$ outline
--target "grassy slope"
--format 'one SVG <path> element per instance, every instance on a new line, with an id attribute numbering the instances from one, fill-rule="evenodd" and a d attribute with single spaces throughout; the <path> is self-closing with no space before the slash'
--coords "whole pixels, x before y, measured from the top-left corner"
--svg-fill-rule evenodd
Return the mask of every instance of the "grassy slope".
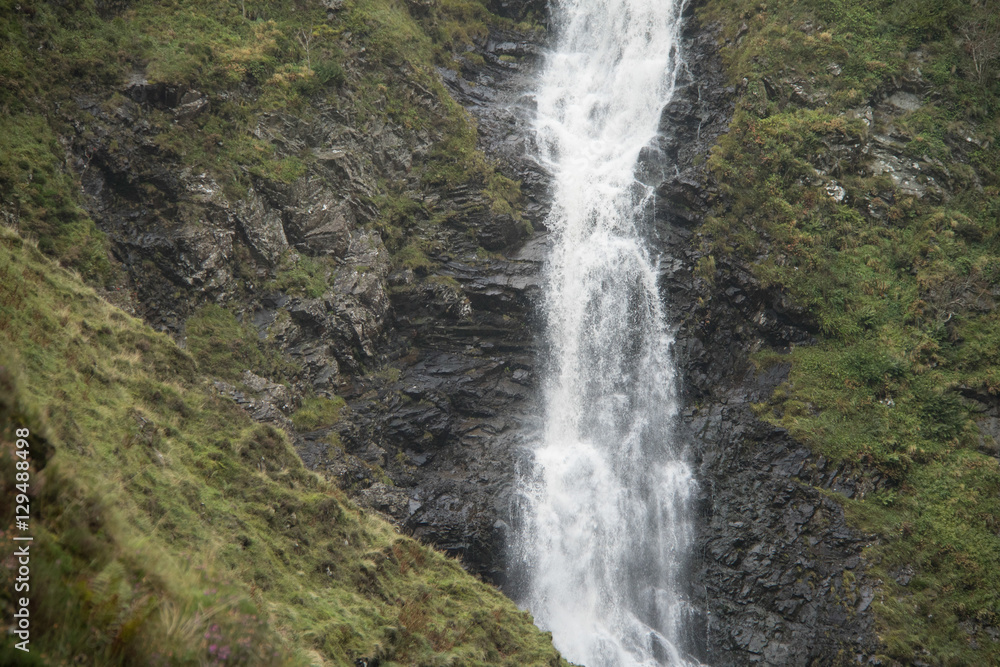
<path id="1" fill-rule="evenodd" d="M 723 202 L 700 231 L 705 252 L 743 257 L 764 282 L 781 289 L 809 308 L 822 332 L 817 346 L 797 348 L 781 359 L 792 363 L 790 378 L 760 410 L 760 415 L 784 426 L 818 453 L 867 475 L 889 478 L 889 488 L 845 504 L 856 525 L 881 537 L 866 555 L 882 584 L 873 604 L 889 662 L 979 666 L 1000 662 L 1000 645 L 985 630 L 1000 624 L 1000 467 L 994 455 L 980 449 L 974 407 L 959 394 L 1000 395 L 1000 317 L 994 303 L 1000 270 L 1000 187 L 997 136 L 1000 132 L 1000 85 L 993 70 L 979 77 L 961 29 L 966 19 L 977 16 L 985 30 L 1000 34 L 995 4 L 931 0 L 783 0 L 761 3 L 744 0 L 711 0 L 702 10 L 702 19 L 721 23 L 727 43 L 723 50 L 728 76 L 742 91 L 731 127 L 709 158 L 709 167 L 723 186 Z M 869 128 L 849 110 L 865 107 L 871 95 L 918 67 L 933 89 L 923 105 L 895 120 L 905 156 L 938 179 L 952 183 L 950 197 L 917 199 L 896 189 L 886 176 L 862 175 L 871 160 L 848 147 L 884 127 Z M 763 78 L 803 80 L 827 98 L 816 105 L 769 95 Z M 812 166 L 826 163 L 847 195 L 839 204 L 816 182 Z M 905 587 L 893 575 L 909 564 L 916 573 Z M 758 363 L 775 362 L 774 353 L 761 353 Z"/>
<path id="2" fill-rule="evenodd" d="M 471 578 L 457 563 L 397 533 L 385 522 L 359 512 L 337 489 L 305 469 L 282 432 L 252 422 L 235 404 L 216 395 L 192 358 L 169 339 L 113 308 L 11 231 L 0 228 L 0 421 L 1 469 L 12 472 L 13 428 L 29 426 L 33 434 L 32 567 L 33 654 L 48 664 L 68 663 L 82 655 L 92 664 L 206 664 L 227 650 L 227 664 L 351 664 L 357 656 L 379 656 L 385 664 L 539 665 L 561 663 L 547 636 L 498 591 Z M 3 474 L 0 509 L 8 535 L 13 513 L 13 474 Z M 0 596 L 9 618 L 14 572 L 3 568 Z"/>

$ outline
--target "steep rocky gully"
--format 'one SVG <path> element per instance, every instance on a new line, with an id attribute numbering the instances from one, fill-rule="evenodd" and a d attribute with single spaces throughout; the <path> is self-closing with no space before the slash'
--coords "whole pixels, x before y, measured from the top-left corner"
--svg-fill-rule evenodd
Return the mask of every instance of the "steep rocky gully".
<path id="1" fill-rule="evenodd" d="M 545 252 L 546 178 L 531 161 L 529 88 L 545 35 L 492 29 L 456 70 L 440 70 L 449 91 L 478 121 L 481 146 L 507 176 L 522 182 L 523 220 L 493 212 L 477 188 L 427 188 L 410 175 L 411 162 L 431 149 L 435 136 L 382 122 L 361 133 L 337 108 L 321 108 L 308 120 L 278 113 L 260 117 L 254 133 L 286 156 L 310 151 L 315 158 L 305 175 L 289 185 L 258 178 L 249 192 L 230 197 L 210 177 L 185 170 L 152 143 L 144 116 L 149 108 L 172 114 L 182 124 L 214 102 L 194 89 L 146 84 L 140 72 L 114 106 L 82 96 L 76 101 L 95 118 L 72 146 L 92 211 L 129 274 L 127 289 L 111 298 L 184 341 L 186 320 L 201 302 L 218 302 L 236 311 L 303 371 L 291 388 L 247 371 L 243 387 L 216 383 L 260 419 L 294 430 L 288 416 L 307 390 L 344 397 L 349 407 L 334 428 L 293 434 L 307 465 L 331 473 L 362 504 L 391 518 L 402 529 L 462 558 L 468 569 L 504 587 L 504 552 L 509 533 L 512 478 L 523 429 L 539 419 L 536 307 Z M 692 12 L 685 37 L 687 67 L 677 97 L 663 113 L 662 134 L 641 160 L 640 176 L 658 188 L 655 233 L 663 251 L 662 290 L 674 323 L 683 397 L 678 436 L 689 442 L 700 474 L 699 532 L 689 591 L 700 622 L 692 631 L 694 652 L 710 665 L 829 664 L 871 655 L 877 647 L 868 610 L 873 595 L 861 554 L 867 537 L 847 527 L 841 506 L 827 495 L 863 493 L 848 470 L 826 465 L 781 430 L 757 419 L 749 406 L 766 398 L 788 373 L 781 363 L 759 373 L 747 357 L 764 346 L 779 352 L 811 340 L 810 320 L 781 294 L 763 289 L 743 265 L 721 265 L 713 284 L 698 277 L 696 230 L 717 195 L 702 159 L 728 123 L 737 90 L 725 87 L 713 25 L 698 25 Z M 369 224 L 380 212 L 370 203 L 381 179 L 400 182 L 447 218 L 422 240 L 436 269 L 393 267 L 382 240 Z M 263 280 L 287 252 L 334 257 L 339 268 L 328 292 L 316 297 L 290 295 Z M 512 2 L 495 10 L 517 20 L 533 7 Z M 436 102 L 416 85 L 406 93 L 427 106 Z"/>

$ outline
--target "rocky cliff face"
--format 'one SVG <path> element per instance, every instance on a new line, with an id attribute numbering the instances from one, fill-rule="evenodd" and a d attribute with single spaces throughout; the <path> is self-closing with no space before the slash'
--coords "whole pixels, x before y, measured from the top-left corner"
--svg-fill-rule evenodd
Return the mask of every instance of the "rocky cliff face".
<path id="1" fill-rule="evenodd" d="M 698 226 L 720 198 L 704 165 L 704 157 L 719 134 L 727 130 L 737 90 L 726 86 L 716 45 L 718 29 L 691 21 L 686 34 L 687 71 L 678 93 L 664 112 L 661 135 L 652 153 L 675 171 L 659 182 L 660 208 L 657 216 L 665 257 L 662 285 L 677 328 L 675 351 L 680 368 L 683 399 L 678 431 L 698 463 L 700 489 L 699 538 L 692 564 L 692 597 L 701 625 L 693 631 L 696 653 L 711 665 L 794 665 L 847 663 L 876 650 L 869 607 L 873 595 L 860 554 L 868 538 L 847 526 L 843 509 L 830 494 L 857 492 L 850 474 L 816 459 L 782 430 L 758 419 L 751 406 L 767 399 L 789 370 L 785 363 L 758 370 L 748 358 L 763 347 L 780 351 L 812 342 L 813 322 L 782 293 L 763 288 L 746 266 L 731 262 L 708 273 L 702 270 Z"/>
<path id="2" fill-rule="evenodd" d="M 205 301 L 227 304 L 300 370 L 288 387 L 254 375 L 238 387 L 219 385 L 260 419 L 292 428 L 288 417 L 307 393 L 343 396 L 350 407 L 333 428 L 294 431 L 299 451 L 309 466 L 330 472 L 363 505 L 389 516 L 403 529 L 462 558 L 469 569 L 503 585 L 515 462 L 522 435 L 539 419 L 537 298 L 546 249 L 547 176 L 531 161 L 530 83 L 545 35 L 495 27 L 451 68 L 439 72 L 452 96 L 478 120 L 480 145 L 505 174 L 521 182 L 523 199 L 519 216 L 493 210 L 480 187 L 429 187 L 414 176 L 414 163 L 429 154 L 439 136 L 381 120 L 360 127 L 341 107 L 315 106 L 307 114 L 275 113 L 257 117 L 253 133 L 284 156 L 309 155 L 305 172 L 285 180 L 250 174 L 246 192 L 227 192 L 209 176 L 185 169 L 183 157 L 156 142 L 156 122 L 189 123 L 217 101 L 192 89 L 147 85 L 140 74 L 112 103 L 81 95 L 76 102 L 93 120 L 77 127 L 71 149 L 92 209 L 129 276 L 112 298 L 183 340 L 187 318 Z M 712 665 L 806 665 L 852 661 L 875 650 L 869 606 L 873 594 L 860 553 L 868 538 L 848 528 L 835 495 L 859 493 L 850 471 L 826 464 L 752 411 L 786 377 L 787 365 L 758 370 L 747 360 L 753 351 L 810 343 L 813 324 L 784 295 L 761 287 L 744 265 L 726 264 L 708 281 L 699 266 L 698 226 L 719 195 L 702 165 L 712 142 L 728 125 L 736 90 L 725 86 L 713 26 L 698 25 L 692 15 L 685 38 L 688 66 L 675 99 L 664 112 L 661 137 L 643 154 L 638 173 L 659 192 L 655 232 L 664 253 L 662 288 L 677 327 L 675 351 L 682 372 L 683 406 L 677 429 L 698 465 L 700 484 L 698 549 L 691 564 L 691 599 L 697 618 L 691 650 Z M 394 262 L 374 224 L 388 207 L 376 197 L 385 181 L 395 182 L 417 206 L 411 216 L 419 221 L 432 209 L 443 221 L 417 231 L 428 265 Z M 280 265 L 304 257 L 325 259 L 318 291 L 289 290 L 271 279 Z M 406 93 L 430 110 L 439 103 L 415 82 Z M 533 8 L 508 2 L 497 9 L 517 19 Z"/>
<path id="3" fill-rule="evenodd" d="M 330 469 L 349 486 L 358 480 L 358 501 L 392 517 L 404 530 L 461 557 L 468 568 L 499 584 L 504 580 L 504 551 L 509 529 L 510 496 L 516 457 L 523 427 L 537 417 L 536 386 L 536 320 L 540 268 L 545 256 L 544 234 L 525 239 L 516 220 L 485 211 L 475 192 L 456 190 L 432 194 L 455 208 L 458 230 L 450 231 L 433 259 L 440 263 L 429 280 L 419 281 L 406 269 L 388 276 L 392 317 L 382 352 L 393 372 L 388 381 L 355 385 L 346 397 L 351 399 L 352 415 L 337 431 L 350 456 L 380 466 L 392 482 L 369 482 L 365 472 L 340 459 L 325 458 L 307 435 L 302 453 L 311 464 Z M 521 182 L 523 220 L 541 228 L 547 208 L 545 177 L 530 158 L 528 76 L 539 52 L 541 34 L 495 29 L 463 61 L 462 69 L 440 71 L 450 93 L 474 116 L 479 128 L 480 144 L 505 174 Z"/>
<path id="4" fill-rule="evenodd" d="M 255 93 L 245 88 L 218 100 L 188 87 L 146 83 L 141 71 L 110 100 L 82 93 L 74 100 L 89 122 L 77 121 L 69 150 L 81 177 L 89 208 L 127 274 L 107 298 L 185 341 L 189 318 L 206 303 L 222 304 L 259 333 L 261 344 L 297 367 L 285 384 L 249 371 L 217 386 L 258 418 L 291 430 L 306 463 L 333 475 L 361 504 L 391 517 L 402 528 L 463 559 L 469 568 L 500 582 L 517 433 L 534 409 L 534 303 L 545 238 L 525 239 L 530 223 L 543 223 L 546 207 L 545 181 L 528 156 L 526 81 L 544 35 L 536 29 L 493 28 L 450 68 L 438 72 L 450 91 L 479 122 L 481 145 L 503 172 L 522 181 L 519 211 L 496 211 L 482 183 L 427 185 L 416 169 L 442 138 L 434 129 L 415 130 L 383 118 L 352 118 L 355 99 L 336 106 L 317 102 L 297 113 L 263 113 L 252 123 L 253 138 L 276 149 L 276 159 L 297 159 L 308 165 L 293 177 L 246 173 L 246 190 L 225 189 L 208 174 L 192 172 L 183 153 L 160 143 L 164 122 L 200 134 L 197 116 Z M 420 228 L 408 234 L 419 260 L 411 263 L 392 256 L 378 230 L 380 217 L 387 215 L 386 182 L 408 206 L 399 225 Z M 295 430 L 289 416 L 312 394 L 343 397 L 349 406 L 333 428 Z M 437 97 L 400 71 L 392 82 L 430 117 L 444 113 Z M 311 262 L 308 288 L 282 277 Z M 532 7 L 518 4 L 496 10 L 521 19 Z"/>

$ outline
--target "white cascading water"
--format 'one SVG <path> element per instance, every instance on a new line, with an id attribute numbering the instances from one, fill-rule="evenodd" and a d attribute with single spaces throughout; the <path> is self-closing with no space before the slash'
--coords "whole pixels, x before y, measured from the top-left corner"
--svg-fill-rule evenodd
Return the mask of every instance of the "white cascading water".
<path id="1" fill-rule="evenodd" d="M 672 95 L 679 62 L 678 39 L 683 0 L 559 0 L 553 8 L 558 45 L 548 58 L 537 95 L 537 136 L 541 159 L 554 178 L 554 205 L 547 226 L 554 234 L 545 305 L 550 349 L 544 430 L 519 481 L 521 520 L 514 571 L 525 582 L 522 600 L 567 659 L 587 667 L 674 666 L 697 664 L 683 653 L 681 637 L 687 607 L 682 595 L 682 572 L 691 534 L 689 502 L 695 486 L 692 474 L 670 432 L 675 410 L 670 338 L 657 289 L 657 262 L 645 243 L 643 228 L 651 213 L 652 189 L 635 180 L 639 152 L 655 137 L 661 111 Z"/>

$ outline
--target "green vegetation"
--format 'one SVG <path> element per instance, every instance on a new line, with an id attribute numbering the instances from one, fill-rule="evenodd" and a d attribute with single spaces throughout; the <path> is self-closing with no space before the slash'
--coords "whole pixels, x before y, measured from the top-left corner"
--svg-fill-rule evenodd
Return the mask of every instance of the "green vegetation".
<path id="1" fill-rule="evenodd" d="M 412 269 L 423 276 L 437 265 L 425 255 L 434 244 L 430 240 L 436 227 L 443 221 L 445 216 L 435 211 L 429 206 L 415 199 L 413 195 L 408 193 L 388 193 L 377 200 L 380 215 L 373 226 L 380 234 L 387 249 L 392 254 L 392 262 L 395 267 Z"/>
<path id="2" fill-rule="evenodd" d="M 425 273 L 434 265 L 416 243 L 411 243 L 403 248 L 400 252 L 395 255 L 394 260 L 398 266 L 405 268 L 411 269 L 419 273 Z"/>
<path id="3" fill-rule="evenodd" d="M 1000 623 L 996 591 L 1000 590 L 1000 469 L 995 452 L 981 450 L 973 398 L 995 403 L 1000 392 L 1000 334 L 995 287 L 1000 281 L 1000 183 L 995 145 L 1000 131 L 1000 61 L 976 55 L 976 40 L 1000 36 L 1000 27 L 985 3 L 930 0 L 755 2 L 740 0 L 714 0 L 701 10 L 703 20 L 719 21 L 728 46 L 722 49 L 729 79 L 743 90 L 730 128 L 707 162 L 720 184 L 723 200 L 700 231 L 706 257 L 699 265 L 699 276 L 714 278 L 717 257 L 733 256 L 744 260 L 765 284 L 785 292 L 810 311 L 821 334 L 818 345 L 792 349 L 790 377 L 758 411 L 830 460 L 848 464 L 857 474 L 889 480 L 887 489 L 843 502 L 855 525 L 881 538 L 866 552 L 872 574 L 883 583 L 873 605 L 889 664 L 981 665 L 1000 661 L 1000 646 L 984 629 Z M 871 168 L 875 156 L 864 156 L 856 146 L 890 130 L 902 159 L 918 163 L 928 193 L 921 198 Z M 865 122 L 865 105 L 900 80 L 923 76 L 932 90 L 915 109 L 898 108 L 889 128 L 877 115 Z M 908 565 L 915 576 L 905 587 L 894 575 Z M 839 202 L 826 190 L 834 178 L 845 194 Z M 773 362 L 774 353 L 761 353 L 758 364 Z"/>
<path id="4" fill-rule="evenodd" d="M 335 487 L 305 469 L 282 431 L 253 423 L 236 404 L 219 396 L 199 374 L 195 359 L 172 341 L 112 307 L 11 230 L 0 228 L 0 449 L 0 464 L 13 470 L 14 428 L 31 429 L 32 651 L 41 664 L 71 664 L 83 658 L 90 664 L 309 664 L 352 665 L 357 656 L 379 657 L 383 664 L 562 665 L 547 636 L 497 590 L 473 580 L 457 563 L 397 533 L 382 521 L 361 513 Z M 316 399 L 305 406 L 319 423 L 336 417 L 339 401 Z M 13 476 L 3 476 L 0 513 L 12 521 Z M 9 613 L 15 572 L 5 567 L 0 585 L 0 602 Z M 234 323 L 217 309 L 200 316 L 231 332 Z M 6 635 L 0 656 L 12 656 L 14 637 Z"/>
<path id="5" fill-rule="evenodd" d="M 322 397 L 313 397 L 304 400 L 301 406 L 293 415 L 291 419 L 297 429 L 302 430 L 312 430 L 333 425 L 338 421 L 341 411 L 346 405 L 344 400 L 339 397 L 330 398 Z"/>
<path id="6" fill-rule="evenodd" d="M 43 117 L 32 115 L 16 115 L 1 120 L 3 129 L 0 133 L 0 204 L 7 222 L 38 241 L 44 251 L 59 258 L 65 265 L 74 267 L 88 278 L 100 281 L 110 277 L 112 269 L 107 259 L 103 235 L 96 230 L 77 199 L 78 184 L 62 167 L 64 152 L 55 134 Z"/>
<path id="7" fill-rule="evenodd" d="M 292 295 L 313 298 L 321 298 L 330 288 L 330 277 L 335 270 L 330 260 L 324 257 L 311 257 L 289 252 L 282 259 L 276 273 L 276 278 L 267 285 L 269 289 L 277 289 Z"/>
<path id="8" fill-rule="evenodd" d="M 215 304 L 206 304 L 186 321 L 185 328 L 186 343 L 201 372 L 212 376 L 230 380 L 238 380 L 243 371 L 250 370 L 271 377 L 284 377 L 293 371 L 290 365 L 275 351 L 266 348 L 253 327 L 239 322 L 233 313 Z"/>

